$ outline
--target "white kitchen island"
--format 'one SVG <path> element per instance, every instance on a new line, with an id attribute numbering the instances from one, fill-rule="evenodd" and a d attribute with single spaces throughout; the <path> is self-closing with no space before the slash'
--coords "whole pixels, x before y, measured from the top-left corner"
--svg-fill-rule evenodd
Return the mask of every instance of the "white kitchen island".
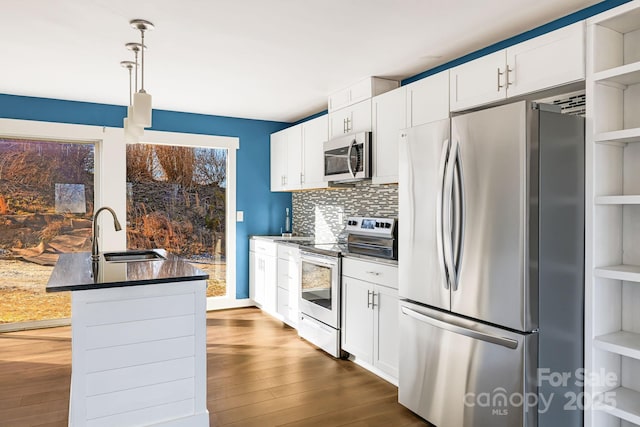
<path id="1" fill-rule="evenodd" d="M 72 369 L 69 426 L 195 426 L 209 426 L 209 416 L 206 406 L 206 274 L 182 260 L 163 251 L 159 251 L 165 258 L 130 262 L 106 262 L 103 257 L 97 264 L 92 264 L 89 254 L 62 254 L 47 286 L 47 292 L 72 291 Z"/>

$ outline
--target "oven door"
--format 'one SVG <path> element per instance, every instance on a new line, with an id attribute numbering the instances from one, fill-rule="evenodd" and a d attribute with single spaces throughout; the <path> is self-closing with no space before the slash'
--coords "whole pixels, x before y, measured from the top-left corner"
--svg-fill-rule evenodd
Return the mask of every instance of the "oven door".
<path id="1" fill-rule="evenodd" d="M 328 141 L 324 143 L 324 181 L 343 181 L 365 179 L 371 177 L 370 144 L 370 132 L 365 132 L 338 138 Z"/>
<path id="2" fill-rule="evenodd" d="M 339 329 L 339 311 L 340 303 L 339 299 L 340 295 L 339 283 L 340 279 L 340 266 L 339 257 L 333 257 L 305 252 L 301 252 L 301 276 L 300 299 L 299 307 L 301 312 L 325 324 L 334 328 Z"/>

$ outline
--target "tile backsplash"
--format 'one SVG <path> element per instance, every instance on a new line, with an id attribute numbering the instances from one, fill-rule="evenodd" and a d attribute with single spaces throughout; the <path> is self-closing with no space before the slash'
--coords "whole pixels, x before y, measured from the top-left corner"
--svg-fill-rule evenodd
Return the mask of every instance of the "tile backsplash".
<path id="1" fill-rule="evenodd" d="M 312 190 L 292 193 L 293 219 L 293 232 L 299 235 L 310 235 L 315 236 L 317 241 L 335 241 L 344 227 L 347 217 L 356 215 L 360 216 L 391 217 L 398 218 L 398 193 L 396 184 L 377 185 L 364 182 L 357 184 L 353 187 Z"/>

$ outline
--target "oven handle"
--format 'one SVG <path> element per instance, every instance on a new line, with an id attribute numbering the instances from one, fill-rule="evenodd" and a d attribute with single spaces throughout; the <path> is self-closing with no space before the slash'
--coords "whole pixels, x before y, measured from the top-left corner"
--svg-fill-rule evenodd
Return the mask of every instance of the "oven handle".
<path id="1" fill-rule="evenodd" d="M 301 252 L 301 261 L 305 261 L 329 267 L 336 267 L 338 264 L 338 258 L 319 254 L 312 254 L 305 252 Z"/>

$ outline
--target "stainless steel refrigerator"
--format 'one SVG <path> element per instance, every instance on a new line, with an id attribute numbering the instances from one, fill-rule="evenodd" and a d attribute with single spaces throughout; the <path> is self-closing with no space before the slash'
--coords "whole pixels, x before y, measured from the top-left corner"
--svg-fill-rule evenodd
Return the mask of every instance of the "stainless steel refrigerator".
<path id="1" fill-rule="evenodd" d="M 399 251 L 400 337 L 399 402 L 438 427 L 517 426 L 581 426 L 584 293 L 584 120 L 580 117 L 560 114 L 547 106 L 524 101 L 470 113 L 409 129 L 402 133 L 399 145 Z M 567 381 L 557 381 L 559 373 Z"/>

